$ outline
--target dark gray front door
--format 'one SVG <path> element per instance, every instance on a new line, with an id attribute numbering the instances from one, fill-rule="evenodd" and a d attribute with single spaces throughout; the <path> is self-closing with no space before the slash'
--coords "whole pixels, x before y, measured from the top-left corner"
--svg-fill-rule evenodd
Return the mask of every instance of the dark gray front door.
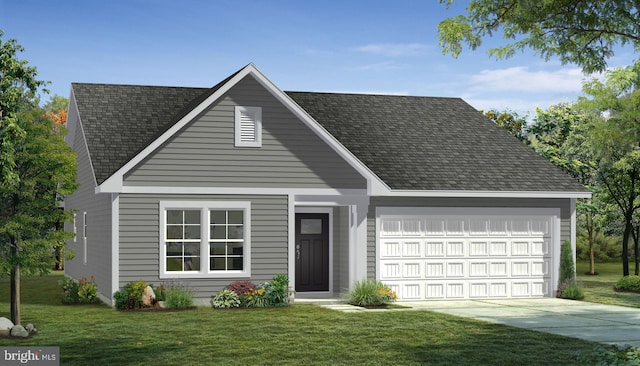
<path id="1" fill-rule="evenodd" d="M 298 213 L 296 216 L 296 246 L 295 250 L 296 260 L 295 272 L 296 270 L 295 287 L 296 292 L 325 291 L 329 291 L 329 214 L 305 213 Z"/>

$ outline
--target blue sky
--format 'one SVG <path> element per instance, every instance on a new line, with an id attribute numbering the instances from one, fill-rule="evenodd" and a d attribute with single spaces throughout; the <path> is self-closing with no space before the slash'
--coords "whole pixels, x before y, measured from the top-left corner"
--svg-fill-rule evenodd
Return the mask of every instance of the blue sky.
<path id="1" fill-rule="evenodd" d="M 499 38 L 484 41 L 486 46 L 476 51 L 465 50 L 458 59 L 442 55 L 437 38 L 437 24 L 445 18 L 462 13 L 467 1 L 458 1 L 449 11 L 436 0 L 359 1 L 201 0 L 120 0 L 102 1 L 0 0 L 0 27 L 5 33 L 3 39 L 14 38 L 27 49 L 19 56 L 38 68 L 40 79 L 51 81 L 50 92 L 68 97 L 71 82 L 86 82 L 206 87 L 214 85 L 251 61 L 283 90 L 344 92 L 461 97 L 478 109 L 508 108 L 524 114 L 537 106 L 546 108 L 552 103 L 572 101 L 580 95 L 581 82 L 584 77 L 579 68 L 553 60 L 546 62 L 530 53 L 520 54 L 509 60 L 496 61 L 487 56 L 486 49 L 503 41 Z M 634 58 L 633 50 L 621 49 L 610 62 L 610 66 L 630 65 Z"/>

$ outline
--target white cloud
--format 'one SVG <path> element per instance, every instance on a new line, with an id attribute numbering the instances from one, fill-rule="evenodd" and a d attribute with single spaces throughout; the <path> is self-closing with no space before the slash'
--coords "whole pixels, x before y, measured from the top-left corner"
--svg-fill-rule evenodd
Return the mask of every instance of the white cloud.
<path id="1" fill-rule="evenodd" d="M 506 91 L 529 92 L 580 93 L 582 86 L 582 82 L 585 77 L 580 68 L 559 69 L 554 71 L 530 71 L 528 67 L 520 66 L 522 67 L 512 67 L 504 69 L 484 70 L 470 77 L 470 85 L 473 89 L 482 90 L 489 92 Z"/>
<path id="2" fill-rule="evenodd" d="M 363 46 L 355 48 L 356 51 L 374 54 L 394 57 L 407 56 L 411 56 L 419 54 L 429 47 L 425 44 L 415 43 L 382 43 L 380 44 L 370 44 Z"/>

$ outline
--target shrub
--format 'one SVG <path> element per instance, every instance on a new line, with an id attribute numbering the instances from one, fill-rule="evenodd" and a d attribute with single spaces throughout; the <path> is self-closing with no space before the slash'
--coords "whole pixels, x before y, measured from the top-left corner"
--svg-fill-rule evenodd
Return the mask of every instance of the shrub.
<path id="1" fill-rule="evenodd" d="M 236 293 L 239 297 L 243 297 L 245 294 L 257 289 L 257 287 L 254 283 L 244 280 L 246 281 L 236 281 L 227 286 L 226 288 Z"/>
<path id="2" fill-rule="evenodd" d="M 66 304 L 74 304 L 79 302 L 79 296 L 78 292 L 79 288 L 79 283 L 75 280 L 69 277 L 65 277 L 57 282 L 61 287 L 63 291 L 63 297 L 62 302 Z"/>
<path id="3" fill-rule="evenodd" d="M 625 291 L 636 292 L 640 292 L 640 276 L 632 275 L 623 277 L 616 283 L 615 288 L 616 290 Z"/>
<path id="4" fill-rule="evenodd" d="M 268 303 L 271 306 L 283 306 L 288 304 L 290 299 L 289 298 L 291 292 L 289 288 L 289 283 L 288 276 L 282 274 L 278 274 L 269 282 L 264 283 L 261 287 L 265 289 Z"/>
<path id="5" fill-rule="evenodd" d="M 560 268 L 559 286 L 566 281 L 574 282 L 576 277 L 575 272 L 575 266 L 573 256 L 572 248 L 570 243 L 567 239 L 561 247 Z"/>
<path id="6" fill-rule="evenodd" d="M 240 297 L 234 292 L 230 290 L 225 288 L 225 289 L 219 291 L 216 295 L 212 297 L 211 304 L 214 308 L 230 308 L 239 307 L 241 304 Z"/>
<path id="7" fill-rule="evenodd" d="M 166 295 L 167 287 L 163 284 L 162 284 L 155 289 L 154 288 L 154 292 L 156 296 L 156 300 L 159 301 L 165 301 L 166 299 Z"/>
<path id="8" fill-rule="evenodd" d="M 174 286 L 168 288 L 166 292 L 166 296 L 165 305 L 168 308 L 181 309 L 188 308 L 193 306 L 193 291 L 187 287 L 179 286 Z"/>
<path id="9" fill-rule="evenodd" d="M 261 287 L 256 289 L 255 289 L 245 293 L 245 306 L 250 307 L 265 307 L 269 306 L 269 301 L 266 295 L 267 291 Z"/>
<path id="10" fill-rule="evenodd" d="M 116 291 L 113 296 L 115 300 L 115 308 L 121 310 L 128 309 L 131 303 L 129 300 L 130 300 L 130 294 L 125 290 L 119 290 L 121 291 Z"/>
<path id="11" fill-rule="evenodd" d="M 570 281 L 570 280 L 562 283 L 558 290 L 560 297 L 565 299 L 580 300 L 584 299 L 584 292 L 583 287 L 581 282 L 577 281 Z"/>
<path id="12" fill-rule="evenodd" d="M 129 293 L 130 298 L 133 302 L 133 307 L 142 307 L 142 297 L 146 288 L 149 285 L 143 280 L 139 280 L 128 283 L 125 287 L 124 290 Z"/>
<path id="13" fill-rule="evenodd" d="M 81 303 L 94 303 L 98 301 L 97 294 L 97 286 L 95 283 L 95 279 L 92 274 L 91 280 L 87 280 L 86 277 L 83 277 L 78 286 L 78 301 Z"/>
<path id="14" fill-rule="evenodd" d="M 388 304 L 396 300 L 397 296 L 395 292 L 391 290 L 388 286 L 379 281 L 371 280 L 365 280 L 356 282 L 353 289 L 351 290 L 349 300 L 348 302 L 353 305 L 362 306 L 374 306 Z"/>

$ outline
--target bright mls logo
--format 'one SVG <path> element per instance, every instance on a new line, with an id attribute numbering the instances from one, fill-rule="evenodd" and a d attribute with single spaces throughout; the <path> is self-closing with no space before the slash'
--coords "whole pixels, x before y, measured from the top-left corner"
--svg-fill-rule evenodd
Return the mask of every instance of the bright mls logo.
<path id="1" fill-rule="evenodd" d="M 31 365 L 54 366 L 59 366 L 59 347 L 5 347 L 0 349 L 0 365 Z"/>

